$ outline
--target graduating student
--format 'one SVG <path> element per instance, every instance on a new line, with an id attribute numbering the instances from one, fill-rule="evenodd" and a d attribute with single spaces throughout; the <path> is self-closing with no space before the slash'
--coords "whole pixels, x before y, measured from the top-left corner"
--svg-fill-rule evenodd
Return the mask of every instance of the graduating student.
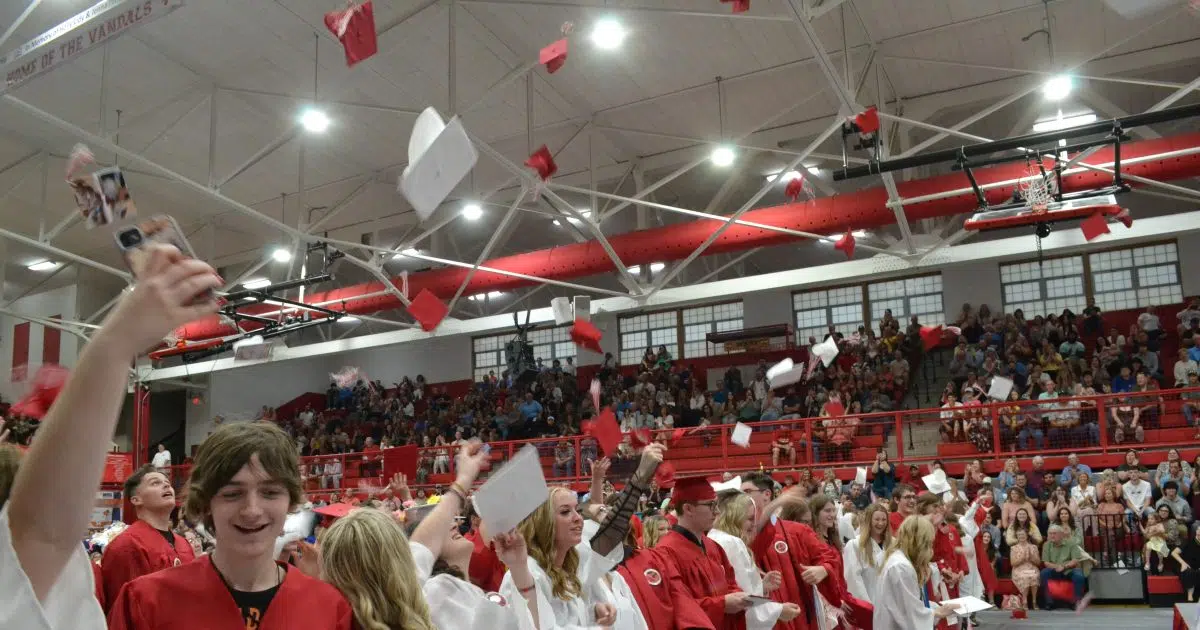
<path id="1" fill-rule="evenodd" d="M 103 580 L 104 601 L 111 607 L 123 586 L 138 577 L 193 561 L 195 553 L 186 539 L 171 532 L 171 513 L 176 506 L 174 490 L 166 476 L 151 465 L 146 465 L 136 471 L 124 481 L 123 496 L 129 498 L 137 514 L 137 520 L 111 541 L 105 552 L 101 573 Z"/>
<path id="2" fill-rule="evenodd" d="M 274 546 L 288 513 L 298 508 L 302 501 L 298 454 L 294 441 L 274 423 L 226 423 L 207 437 L 199 448 L 191 474 L 185 509 L 190 518 L 202 522 L 217 541 L 213 553 L 196 561 L 138 578 L 124 586 L 109 612 L 109 630 L 207 630 L 217 628 L 244 628 L 256 630 L 351 630 L 353 613 L 345 598 L 334 587 L 304 574 L 296 567 L 276 562 Z"/>
<path id="3" fill-rule="evenodd" d="M 27 630 L 101 630 L 105 624 L 102 611 L 95 597 L 92 569 L 80 542 L 86 535 L 109 444 L 126 396 L 130 363 L 136 355 L 160 342 L 163 336 L 181 324 L 216 313 L 216 302 L 199 297 L 224 284 L 209 264 L 185 258 L 177 249 L 160 244 L 145 247 L 144 267 L 134 288 L 124 295 L 82 351 L 73 372 L 41 422 L 37 436 L 12 479 L 12 489 L 0 493 L 0 592 L 4 593 L 0 613 L 0 627 Z"/>
<path id="4" fill-rule="evenodd" d="M 679 573 L 671 562 L 654 550 L 643 548 L 632 548 L 627 551 L 626 558 L 616 569 L 628 586 L 640 610 L 647 630 L 715 630 L 712 622 L 687 590 Z"/>
<path id="5" fill-rule="evenodd" d="M 894 488 L 892 496 L 892 511 L 889 516 L 889 522 L 893 535 L 897 532 L 902 522 L 909 516 L 913 515 L 915 512 L 916 501 L 918 496 L 917 491 L 913 486 L 905 483 L 899 483 Z"/>
<path id="6" fill-rule="evenodd" d="M 877 591 L 877 583 L 885 552 L 892 539 L 888 510 L 880 504 L 871 504 L 862 515 L 857 535 L 848 542 L 843 550 L 844 574 L 847 587 L 851 594 L 860 599 L 873 601 Z"/>
<path id="7" fill-rule="evenodd" d="M 923 586 L 930 581 L 932 551 L 935 529 L 929 519 L 918 516 L 909 516 L 901 525 L 888 549 L 879 580 L 872 621 L 872 630 L 933 630 L 936 621 L 942 620 L 954 613 L 952 607 L 930 608 Z"/>
<path id="8" fill-rule="evenodd" d="M 747 544 L 756 533 L 756 511 L 754 501 L 741 490 L 725 490 L 718 494 L 718 506 L 720 513 L 713 528 L 707 535 L 721 545 L 734 570 L 738 587 L 748 594 L 761 597 L 780 586 L 782 578 L 780 572 L 771 572 L 765 582 Z M 793 602 L 781 603 L 772 601 L 750 607 L 746 613 L 746 622 L 748 630 L 773 628 L 778 621 L 788 622 L 798 616 L 803 610 Z"/>
<path id="9" fill-rule="evenodd" d="M 721 546 L 707 536 L 718 514 L 716 493 L 705 478 L 678 479 L 672 494 L 672 502 L 678 513 L 678 522 L 658 543 L 654 549 L 669 558 L 679 572 L 688 593 L 695 599 L 717 630 L 740 630 L 745 628 L 746 619 L 745 612 L 751 603 L 750 597 L 737 586 L 735 572 Z"/>

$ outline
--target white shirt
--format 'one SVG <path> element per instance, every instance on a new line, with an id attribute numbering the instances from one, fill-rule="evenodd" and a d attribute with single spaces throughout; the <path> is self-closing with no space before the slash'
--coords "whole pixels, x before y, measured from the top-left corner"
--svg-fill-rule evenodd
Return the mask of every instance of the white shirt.
<path id="1" fill-rule="evenodd" d="M 445 630 L 464 628 L 486 628 L 500 630 L 538 630 L 523 596 L 505 599 L 494 593 L 486 594 L 475 585 L 446 574 L 431 577 L 432 569 L 435 560 L 430 550 L 420 543 L 409 542 L 418 578 L 430 610 L 431 620 L 436 627 Z M 538 606 L 548 605 L 539 601 Z"/>
<path id="2" fill-rule="evenodd" d="M 1090 485 L 1083 491 L 1077 484 L 1070 490 L 1070 500 L 1072 504 L 1077 506 L 1082 502 L 1085 497 L 1091 500 L 1092 506 L 1093 508 L 1097 503 L 1095 487 Z"/>
<path id="3" fill-rule="evenodd" d="M 171 464 L 171 455 L 168 449 L 162 451 L 156 452 L 152 460 L 152 464 L 154 468 L 160 469 L 169 467 Z"/>
<path id="4" fill-rule="evenodd" d="M 540 630 L 575 630 L 596 628 L 594 609 L 594 602 L 605 601 L 605 594 L 599 587 L 600 579 L 615 567 L 623 556 L 623 547 L 618 544 L 608 556 L 601 556 L 590 548 L 587 536 L 575 549 L 579 556 L 579 566 L 577 572 L 583 591 L 582 596 L 564 600 L 553 596 L 551 579 L 533 557 L 528 558 L 528 564 L 538 595 L 538 626 Z M 500 594 L 510 601 L 521 596 L 513 580 L 511 572 L 506 572 L 500 588 Z M 459 624 L 459 628 L 484 626 L 470 626 Z"/>
<path id="5" fill-rule="evenodd" d="M 1122 486 L 1123 491 L 1132 506 L 1137 509 L 1141 509 L 1148 506 L 1152 493 L 1152 485 L 1147 481 L 1139 478 L 1135 480 L 1126 481 Z"/>
<path id="6" fill-rule="evenodd" d="M 719 544 L 724 551 L 735 573 L 735 580 L 739 588 L 747 594 L 761 596 L 765 595 L 759 570 L 745 542 L 739 538 L 717 529 L 708 531 L 708 537 Z M 783 608 L 782 603 L 770 602 L 750 607 L 746 611 L 746 622 L 747 630 L 761 629 L 766 630 L 772 628 L 778 620 Z"/>
<path id="7" fill-rule="evenodd" d="M 24 630 L 104 630 L 107 626 L 104 615 L 96 598 L 92 567 L 82 545 L 78 545 L 44 600 L 40 603 L 19 562 L 12 542 L 7 506 L 0 513 L 0 594 L 0 627 Z"/>
<path id="8" fill-rule="evenodd" d="M 933 610 L 925 606 L 922 595 L 923 585 L 918 583 L 917 572 L 903 552 L 895 551 L 885 561 L 878 583 L 878 593 L 873 602 L 874 610 L 872 627 L 876 630 L 931 630 L 936 626 Z"/>
<path id="9" fill-rule="evenodd" d="M 962 403 L 956 401 L 955 403 L 942 405 L 942 409 L 948 410 L 940 412 L 940 418 L 943 420 L 948 420 L 953 419 L 956 415 L 957 411 L 961 411 Z"/>
<path id="10" fill-rule="evenodd" d="M 1160 320 L 1158 316 L 1150 313 L 1143 313 L 1138 316 L 1137 321 L 1142 330 L 1149 332 L 1161 329 L 1160 328 Z"/>
<path id="11" fill-rule="evenodd" d="M 869 551 L 873 562 L 870 566 L 865 562 L 865 558 L 859 546 L 859 541 L 857 537 L 850 539 L 843 548 L 843 562 L 844 576 L 850 593 L 859 599 L 874 601 L 877 593 L 879 576 L 884 560 L 884 549 L 872 539 L 869 540 Z"/>

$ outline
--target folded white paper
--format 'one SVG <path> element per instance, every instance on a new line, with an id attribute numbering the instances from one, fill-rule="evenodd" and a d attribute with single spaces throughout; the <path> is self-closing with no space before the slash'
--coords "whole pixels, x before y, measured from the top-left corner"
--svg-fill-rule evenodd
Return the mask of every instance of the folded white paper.
<path id="1" fill-rule="evenodd" d="M 526 445 L 505 465 L 492 475 L 473 496 L 474 505 L 491 533 L 504 533 L 510 531 L 549 498 L 549 490 L 545 480 L 537 449 L 531 445 Z"/>
<path id="2" fill-rule="evenodd" d="M 773 390 L 792 385 L 804 379 L 805 377 L 805 363 L 801 363 L 791 369 L 778 374 L 773 377 L 769 377 L 769 386 Z"/>
<path id="3" fill-rule="evenodd" d="M 573 322 L 573 310 L 570 298 L 566 297 L 556 297 L 551 300 L 551 306 L 556 325 L 561 325 Z"/>
<path id="4" fill-rule="evenodd" d="M 752 430 L 748 425 L 738 422 L 733 429 L 730 440 L 732 444 L 745 448 L 749 446 Z"/>
<path id="5" fill-rule="evenodd" d="M 777 375 L 781 374 L 790 370 L 794 367 L 794 361 L 790 358 L 785 358 L 767 370 L 766 377 L 768 381 L 773 381 Z"/>
<path id="6" fill-rule="evenodd" d="M 741 486 L 741 477 L 737 476 L 725 482 L 709 482 L 715 492 L 720 492 L 726 490 L 740 490 Z"/>
<path id="7" fill-rule="evenodd" d="M 822 362 L 825 367 L 829 367 L 840 352 L 834 337 L 831 335 L 828 339 L 816 345 L 812 346 L 811 350 Z"/>
<path id="8" fill-rule="evenodd" d="M 860 485 L 865 486 L 867 482 L 867 476 L 868 472 L 867 468 L 863 467 L 857 467 L 855 476 L 854 483 Z"/>
<path id="9" fill-rule="evenodd" d="M 998 401 L 1007 401 L 1014 386 L 1014 382 L 1006 377 L 996 376 L 992 380 L 991 385 L 987 394 L 990 399 Z"/>
<path id="10" fill-rule="evenodd" d="M 949 491 L 950 487 L 947 481 L 944 470 L 939 469 L 930 474 L 921 478 L 927 490 L 935 494 L 941 495 Z"/>
<path id="11" fill-rule="evenodd" d="M 409 164 L 401 174 L 399 185 L 400 190 L 423 221 L 429 218 L 438 207 L 471 170 L 477 161 L 478 155 L 458 118 L 452 119 L 449 124 L 444 123 L 439 113 L 433 107 L 427 107 L 421 114 L 414 125 L 408 151 Z"/>
<path id="12" fill-rule="evenodd" d="M 956 613 L 963 615 L 969 615 L 981 611 L 993 608 L 994 606 L 981 599 L 971 596 L 966 596 L 958 598 L 939 602 L 940 606 L 950 606 L 954 608 Z"/>

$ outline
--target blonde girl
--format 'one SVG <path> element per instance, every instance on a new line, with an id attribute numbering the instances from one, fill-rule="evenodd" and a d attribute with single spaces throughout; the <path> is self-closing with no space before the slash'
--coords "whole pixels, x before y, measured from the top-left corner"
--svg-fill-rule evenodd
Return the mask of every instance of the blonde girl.
<path id="1" fill-rule="evenodd" d="M 923 594 L 924 586 L 930 581 L 935 529 L 929 519 L 921 516 L 909 516 L 903 521 L 885 553 L 885 560 L 879 577 L 877 596 L 873 601 L 874 607 L 872 627 L 876 630 L 932 630 L 938 621 L 953 614 L 953 609 L 945 606 L 934 608 L 926 607 Z"/>
<path id="2" fill-rule="evenodd" d="M 780 585 L 778 573 L 769 576 L 766 584 L 748 546 L 755 532 L 755 522 L 756 512 L 753 500 L 749 495 L 739 490 L 726 490 L 718 494 L 719 516 L 707 536 L 719 544 L 724 551 L 734 571 L 736 583 L 743 592 L 757 596 L 763 596 Z M 792 621 L 801 611 L 798 605 L 767 602 L 750 608 L 746 612 L 746 630 L 767 630 L 774 627 L 777 621 Z"/>
<path id="3" fill-rule="evenodd" d="M 872 504 L 860 515 L 857 536 L 847 543 L 843 550 L 843 570 L 848 589 L 853 596 L 865 600 L 873 600 L 876 595 L 879 572 L 882 567 L 885 553 L 892 540 L 887 508 L 880 504 Z"/>

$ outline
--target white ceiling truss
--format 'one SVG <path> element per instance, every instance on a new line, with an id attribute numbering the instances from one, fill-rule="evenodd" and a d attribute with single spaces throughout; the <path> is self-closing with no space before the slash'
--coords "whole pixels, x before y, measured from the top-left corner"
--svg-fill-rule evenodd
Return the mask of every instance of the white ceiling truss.
<path id="1" fill-rule="evenodd" d="M 127 170 L 142 209 L 174 208 L 200 255 L 228 269 L 229 287 L 268 271 L 276 281 L 299 278 L 309 245 L 327 244 L 345 253 L 345 262 L 405 305 L 409 299 L 391 279 L 402 268 L 458 267 L 468 272 L 449 302 L 455 318 L 464 319 L 538 306 L 556 292 L 631 299 L 639 305 L 660 304 L 660 293 L 728 277 L 749 262 L 776 271 L 809 263 L 762 249 L 712 256 L 706 250 L 735 224 L 829 243 L 830 236 L 742 220 L 745 212 L 781 201 L 779 182 L 756 179 L 763 173 L 865 162 L 863 154 L 843 155 L 839 132 L 844 119 L 875 103 L 884 121 L 884 156 L 911 156 L 928 150 L 1022 133 L 1045 112 L 1036 95 L 1047 77 L 1067 72 L 1083 83 L 1074 102 L 1108 118 L 1195 101 L 1200 81 L 1198 22 L 1181 1 L 1129 20 L 1090 0 L 758 0 L 749 13 L 733 14 L 717 1 L 669 0 L 658 6 L 543 0 L 376 0 L 380 54 L 349 70 L 341 63 L 340 46 L 320 22 L 333 0 L 191 1 L 160 20 L 133 29 L 14 89 L 0 88 L 5 120 L 0 123 L 0 205 L 12 293 L 28 292 L 48 281 L 24 270 L 26 252 L 63 263 L 53 274 L 84 266 L 128 282 L 107 236 L 85 232 L 55 175 L 73 142 L 82 142 Z M 429 221 L 419 222 L 394 188 L 413 118 L 427 104 L 462 117 L 482 157 L 475 173 Z M 904 206 L 938 197 L 901 198 L 895 182 L 929 174 L 914 170 L 879 175 L 896 220 L 896 236 L 882 229 L 857 247 L 915 264 L 970 237 L 954 219 L 910 224 Z M 645 264 L 634 274 L 608 241 L 615 234 L 649 227 L 652 215 L 659 225 L 702 218 L 722 222 L 700 246 L 653 277 Z M 609 275 L 570 281 L 500 270 L 484 263 L 498 255 L 595 240 L 613 265 Z M 86 7 L 81 1 L 53 7 L 29 0 L 0 11 L 13 21 L 0 36 L 0 51 L 29 39 Z M 481 270 L 534 283 L 533 290 L 502 302 L 468 300 L 470 279 Z M 612 14 L 631 26 L 625 49 L 606 56 L 589 49 L 583 31 L 598 18 Z M 538 48 L 556 38 L 562 22 L 575 22 L 571 57 L 561 72 L 548 76 L 536 62 Z M 545 184 L 520 162 L 543 142 L 555 153 L 561 172 Z M 1193 187 L 1132 177 L 1150 194 L 1166 195 L 1194 210 L 1200 195 Z M 294 117 L 303 105 L 328 110 L 336 126 L 325 138 L 306 133 Z M 1038 45 L 1016 41 L 1039 26 L 1047 10 L 1058 57 L 1047 60 Z M 708 153 L 717 142 L 738 148 L 738 163 L 726 172 L 712 172 Z M 357 316 L 373 329 L 414 327 L 402 312 Z M 468 199 L 488 208 L 487 230 L 472 229 L 457 210 Z M 857 189 L 818 174 L 811 179 L 817 197 Z M 84 337 L 106 308 L 79 322 L 42 322 Z M 269 250 L 277 246 L 293 251 L 290 269 L 278 270 Z M 1083 158 L 1073 159 L 1070 168 L 1112 172 Z M 1135 132 L 1151 138 L 1168 132 L 1147 127 Z M 718 92 L 728 95 L 729 120 Z"/>

